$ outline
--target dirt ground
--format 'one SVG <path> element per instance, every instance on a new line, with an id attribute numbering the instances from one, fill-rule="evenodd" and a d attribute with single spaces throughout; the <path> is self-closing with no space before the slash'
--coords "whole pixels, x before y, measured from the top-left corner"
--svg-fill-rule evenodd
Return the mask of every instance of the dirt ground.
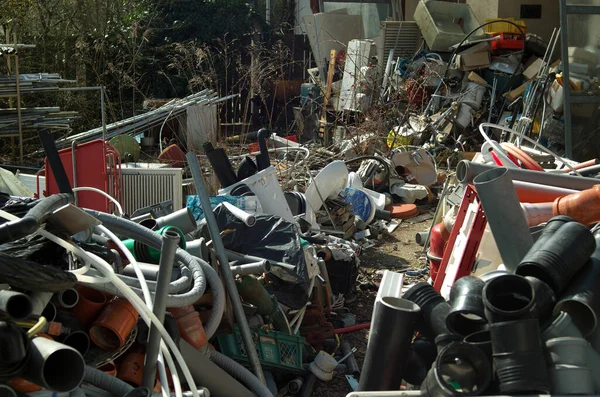
<path id="1" fill-rule="evenodd" d="M 360 257 L 361 261 L 358 282 L 359 292 L 356 300 L 346 306 L 356 317 L 357 324 L 370 322 L 374 302 L 376 294 L 376 287 L 371 285 L 371 289 L 360 289 L 361 283 L 363 288 L 371 283 L 378 284 L 381 279 L 383 270 L 392 270 L 398 272 L 423 269 L 426 265 L 426 259 L 422 247 L 415 243 L 415 234 L 419 232 L 428 231 L 431 220 L 413 224 L 404 221 L 391 235 L 385 236 L 376 247 L 365 250 Z M 331 382 L 317 382 L 312 395 L 316 397 L 343 397 L 353 391 L 345 377 L 344 372 L 336 375 Z M 350 345 L 357 348 L 355 356 L 361 369 L 365 355 L 369 332 L 368 330 L 360 330 L 341 336 L 349 341 Z M 424 276 L 410 277 L 405 277 L 405 286 L 427 279 L 428 274 Z"/>

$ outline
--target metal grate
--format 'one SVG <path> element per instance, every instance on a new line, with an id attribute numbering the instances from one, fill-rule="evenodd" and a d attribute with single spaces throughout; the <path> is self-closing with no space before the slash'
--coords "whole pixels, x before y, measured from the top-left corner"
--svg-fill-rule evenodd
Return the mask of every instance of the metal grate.
<path id="1" fill-rule="evenodd" d="M 174 211 L 183 208 L 183 196 L 182 192 L 183 172 L 182 168 L 134 169 L 122 168 L 123 190 L 123 208 L 126 213 L 131 214 L 138 209 L 150 206 L 160 202 L 172 200 Z"/>
<path id="2" fill-rule="evenodd" d="M 421 33 L 417 24 L 413 21 L 382 21 L 380 26 L 381 32 L 380 39 L 382 44 L 377 46 L 378 58 L 378 66 L 383 70 L 387 62 L 390 50 L 394 49 L 395 58 L 405 58 L 414 55 L 418 50 L 421 45 Z"/>

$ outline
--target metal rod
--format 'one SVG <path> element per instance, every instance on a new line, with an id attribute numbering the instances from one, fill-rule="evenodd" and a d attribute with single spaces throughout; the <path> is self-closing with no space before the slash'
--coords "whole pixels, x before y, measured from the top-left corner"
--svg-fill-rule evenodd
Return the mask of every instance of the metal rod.
<path id="1" fill-rule="evenodd" d="M 23 136 L 22 125 L 21 102 L 20 80 L 19 67 L 19 58 L 18 54 L 15 54 L 16 91 L 17 99 L 17 109 L 18 127 L 19 141 L 20 161 L 22 164 L 23 160 Z M 17 46 L 17 42 L 16 33 L 14 33 L 13 38 L 14 38 L 15 46 Z"/>
<path id="2" fill-rule="evenodd" d="M 153 312 L 162 323 L 164 320 L 169 287 L 175 255 L 180 239 L 179 233 L 171 231 L 166 231 L 162 237 L 162 243 L 158 277 L 154 297 Z M 143 385 L 151 390 L 154 388 L 155 380 L 156 376 L 157 360 L 160 348 L 161 335 L 153 324 L 149 331 L 144 367 L 143 381 Z"/>
<path id="3" fill-rule="evenodd" d="M 573 155 L 572 138 L 572 119 L 571 110 L 570 87 L 570 66 L 568 60 L 568 50 L 569 46 L 568 35 L 568 19 L 567 0 L 560 0 L 561 35 L 562 57 L 563 78 L 564 116 L 565 138 L 565 154 L 567 158 L 572 159 Z"/>
<path id="4" fill-rule="evenodd" d="M 188 152 L 186 156 L 189 164 L 208 227 L 218 259 L 224 281 L 242 337 L 250 365 L 253 371 L 264 385 L 266 382 L 258 356 L 241 302 L 239 295 L 220 234 L 219 228 L 211 206 L 206 186 L 203 179 L 202 174 L 198 160 L 194 152 Z"/>

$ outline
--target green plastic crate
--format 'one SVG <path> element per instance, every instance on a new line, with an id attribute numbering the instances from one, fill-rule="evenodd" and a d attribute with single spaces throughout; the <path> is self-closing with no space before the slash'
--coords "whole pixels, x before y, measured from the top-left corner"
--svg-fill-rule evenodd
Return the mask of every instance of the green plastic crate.
<path id="1" fill-rule="evenodd" d="M 252 337 L 258 353 L 259 358 L 263 368 L 273 371 L 298 372 L 303 372 L 302 358 L 305 341 L 305 337 L 290 335 L 275 331 L 264 331 L 261 329 L 251 329 Z M 239 329 L 236 324 L 234 329 L 235 333 L 231 334 L 218 336 L 218 343 L 222 353 L 227 356 L 248 366 L 248 359 Z"/>

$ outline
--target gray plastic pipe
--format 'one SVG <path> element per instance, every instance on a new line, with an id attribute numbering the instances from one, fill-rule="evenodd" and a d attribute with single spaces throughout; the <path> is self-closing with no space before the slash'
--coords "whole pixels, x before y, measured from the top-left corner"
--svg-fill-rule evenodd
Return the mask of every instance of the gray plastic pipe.
<path id="1" fill-rule="evenodd" d="M 58 392 L 68 392 L 79 386 L 83 380 L 84 374 L 85 363 L 80 353 L 76 350 L 63 344 L 41 337 L 36 337 L 31 340 L 31 358 L 22 376 L 25 379 L 47 389 Z"/>
<path id="2" fill-rule="evenodd" d="M 168 294 L 168 288 L 174 263 L 175 255 L 180 239 L 179 234 L 173 231 L 167 230 L 162 237 L 162 243 L 156 291 L 154 295 L 153 308 L 153 312 L 162 324 L 164 322 L 166 307 L 166 301 Z M 149 331 L 148 340 L 144 364 L 143 380 L 142 385 L 150 390 L 153 389 L 156 379 L 156 375 L 157 361 L 160 349 L 161 336 L 156 326 L 152 324 Z"/>
<path id="3" fill-rule="evenodd" d="M 525 170 L 517 168 L 509 168 L 508 173 L 512 179 L 527 182 L 550 186 L 579 190 L 585 190 L 591 188 L 599 182 L 596 179 L 544 172 Z M 500 167 L 483 164 L 475 163 L 465 160 L 458 162 L 456 173 L 456 177 L 459 182 L 464 183 L 472 183 L 475 178 L 482 173 L 494 169 L 500 168 Z"/>
<path id="4" fill-rule="evenodd" d="M 256 219 L 254 215 L 246 212 L 231 204 L 227 202 L 223 202 L 222 205 L 232 214 L 239 220 L 243 222 L 247 227 L 253 227 L 256 223 Z"/>
<path id="5" fill-rule="evenodd" d="M 495 167 L 476 176 L 473 181 L 477 191 L 479 199 L 483 208 L 489 225 L 500 254 L 507 270 L 514 272 L 520 262 L 534 243 L 530 233 L 507 168 Z"/>
<path id="6" fill-rule="evenodd" d="M 260 274 L 270 272 L 271 268 L 269 261 L 264 260 L 259 262 L 247 264 L 231 266 L 231 270 L 234 276 L 241 276 L 255 274 Z"/>
<path id="7" fill-rule="evenodd" d="M 198 160 L 194 152 L 188 152 L 186 156 L 190 167 L 207 224 L 219 262 L 225 284 L 241 334 L 249 361 L 253 371 L 264 385 L 266 382 L 258 356 L 256 349 L 239 295 L 220 234 L 217 222 L 213 212 Z"/>
<path id="8" fill-rule="evenodd" d="M 212 397 L 228 397 L 232 396 L 247 397 L 253 396 L 253 393 L 230 375 L 227 370 L 221 368 L 218 364 L 211 362 L 211 359 L 183 340 L 180 340 L 180 351 L 196 383 L 205 387 L 210 391 Z"/>
<path id="9" fill-rule="evenodd" d="M 173 226 L 178 228 L 182 231 L 184 235 L 195 231 L 197 227 L 196 221 L 190 208 L 186 207 L 168 215 L 155 219 L 158 229 L 159 229 L 165 226 Z"/>
<path id="10" fill-rule="evenodd" d="M 244 264 L 251 263 L 259 262 L 267 259 L 262 258 L 255 256 L 247 255 L 228 250 L 225 250 L 225 253 L 230 261 L 238 261 Z M 295 269 L 295 266 L 293 265 L 277 261 L 269 260 L 269 263 L 273 266 L 277 266 L 289 269 Z"/>
<path id="11" fill-rule="evenodd" d="M 5 290 L 0 290 L 0 313 L 4 313 L 14 320 L 21 320 L 25 319 L 31 315 L 33 310 L 32 302 L 29 296 L 21 292 Z"/>
<path id="12" fill-rule="evenodd" d="M 79 295 L 76 289 L 70 288 L 59 292 L 55 293 L 52 299 L 54 303 L 64 308 L 68 309 L 74 307 L 78 303 L 79 299 Z"/>
<path id="13" fill-rule="evenodd" d="M 550 365 L 549 372 L 553 394 L 572 394 L 589 395 L 594 393 L 594 386 L 592 376 L 592 372 L 588 366 L 587 354 L 586 351 L 589 346 L 588 342 L 583 338 L 567 337 L 549 339 L 546 343 L 546 350 L 550 359 Z"/>
<path id="14" fill-rule="evenodd" d="M 207 246 L 204 237 L 199 239 L 195 240 L 186 243 L 186 251 L 193 256 L 200 258 L 208 262 L 209 256 L 209 250 Z"/>
<path id="15" fill-rule="evenodd" d="M 138 265 L 150 287 L 150 283 L 153 282 L 152 285 L 151 290 L 156 290 L 156 281 L 158 277 L 159 270 L 159 266 L 157 264 L 138 262 Z M 123 270 L 122 276 L 127 276 L 128 278 L 127 283 L 131 282 L 131 278 L 137 281 L 135 270 L 132 266 L 126 266 Z M 178 268 L 174 268 L 172 274 L 170 281 L 175 281 L 176 279 L 180 278 L 181 274 Z M 171 291 L 171 287 L 169 283 L 168 288 L 169 292 Z M 189 277 L 187 278 L 191 281 Z"/>
<path id="16" fill-rule="evenodd" d="M 228 357 L 214 350 L 210 350 L 210 360 L 226 371 L 241 382 L 251 391 L 259 397 L 272 397 L 272 394 L 268 387 L 259 380 L 255 375 L 242 365 Z"/>
<path id="17" fill-rule="evenodd" d="M 167 300 L 167 307 L 181 307 L 193 304 L 204 294 L 207 280 L 210 285 L 213 293 L 213 307 L 210 318 L 204 326 L 208 338 L 212 337 L 216 331 L 221 321 L 225 306 L 225 292 L 219 276 L 209 264 L 202 260 L 192 256 L 182 249 L 177 249 L 175 256 L 180 265 L 181 271 L 188 270 L 193 281 L 192 289 L 184 294 L 176 295 L 168 295 Z M 130 221 L 112 215 L 86 209 L 85 211 L 97 218 L 107 227 L 118 234 L 135 239 L 153 248 L 160 249 L 162 241 L 161 236 L 146 228 Z M 122 296 L 119 290 L 110 287 L 109 283 L 89 285 L 89 286 L 115 295 Z M 132 288 L 139 296 L 143 296 L 141 289 Z M 182 280 L 180 279 L 175 282 L 171 283 L 171 288 L 177 282 Z"/>
<path id="18" fill-rule="evenodd" d="M 32 307 L 32 315 L 36 316 L 40 316 L 46 307 L 49 303 L 54 293 L 48 292 L 39 292 L 31 292 L 28 294 L 31 301 Z"/>

